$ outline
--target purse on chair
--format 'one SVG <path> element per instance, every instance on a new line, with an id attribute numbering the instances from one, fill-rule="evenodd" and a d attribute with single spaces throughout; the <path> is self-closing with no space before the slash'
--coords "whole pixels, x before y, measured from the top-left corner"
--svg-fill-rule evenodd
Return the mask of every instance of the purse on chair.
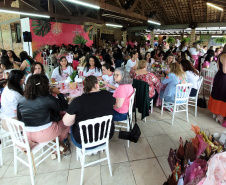
<path id="1" fill-rule="evenodd" d="M 132 129 L 130 118 L 128 114 L 129 121 L 130 129 L 129 133 L 128 131 L 122 131 L 120 130 L 118 138 L 126 140 L 130 140 L 132 142 L 137 143 L 141 134 L 140 128 L 139 127 L 137 123 L 136 122 L 134 126 Z"/>

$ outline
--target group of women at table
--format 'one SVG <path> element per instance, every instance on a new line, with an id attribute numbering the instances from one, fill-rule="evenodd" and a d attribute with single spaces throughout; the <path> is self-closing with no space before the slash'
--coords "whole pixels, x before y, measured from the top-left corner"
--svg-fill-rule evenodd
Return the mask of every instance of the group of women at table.
<path id="1" fill-rule="evenodd" d="M 174 61 L 174 56 L 169 56 L 168 63 L 170 70 L 168 74 L 163 73 L 162 84 L 168 84 L 164 92 L 159 90 L 160 80 L 153 73 L 146 71 L 149 64 L 146 60 L 137 61 L 137 52 L 133 52 L 132 57 L 128 62 L 125 70 L 120 67 L 115 69 L 107 63 L 101 66 L 98 60 L 95 56 L 91 56 L 84 69 L 84 76 L 86 76 L 84 83 L 84 94 L 74 99 L 69 105 L 58 89 L 54 87 L 50 87 L 48 77 L 44 70 L 43 65 L 38 62 L 33 63 L 31 67 L 31 73 L 25 78 L 24 72 L 19 70 L 14 70 L 10 72 L 8 79 L 8 83 L 3 91 L 1 103 L 2 105 L 2 113 L 7 116 L 24 122 L 29 141 L 33 143 L 45 142 L 53 139 L 58 135 L 62 144 L 67 137 L 70 128 L 71 128 L 72 140 L 76 146 L 81 147 L 81 142 L 78 122 L 106 115 L 113 115 L 113 121 L 119 121 L 127 119 L 127 115 L 130 101 L 130 97 L 134 91 L 132 85 L 133 79 L 143 80 L 149 84 L 149 98 L 156 100 L 159 95 L 167 101 L 174 101 L 175 93 L 175 89 L 177 84 L 190 82 L 193 83 L 193 90 L 191 93 L 192 96 L 196 96 L 198 75 L 192 64 L 188 61 L 181 61 L 181 65 Z M 66 57 L 61 57 L 59 61 L 59 66 L 55 68 L 50 79 L 57 81 L 65 80 L 72 74 L 73 70 L 69 65 Z M 103 80 L 105 85 L 109 87 L 109 91 L 100 91 L 99 86 L 98 79 Z M 110 139 L 114 132 L 114 123 L 111 127 Z M 66 111 L 66 114 L 62 117 L 59 111 Z M 22 86 L 26 80 L 24 91 Z M 56 98 L 51 94 L 57 94 L 58 98 Z M 3 123 L 5 129 L 7 129 L 6 125 Z"/>

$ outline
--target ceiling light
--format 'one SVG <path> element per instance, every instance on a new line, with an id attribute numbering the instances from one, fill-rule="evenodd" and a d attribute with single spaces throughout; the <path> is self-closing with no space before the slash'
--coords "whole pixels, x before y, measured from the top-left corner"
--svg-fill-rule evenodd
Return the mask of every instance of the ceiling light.
<path id="1" fill-rule="evenodd" d="M 6 10 L 0 9 L 0 12 L 8 13 L 17 14 L 30 16 L 39 17 L 46 18 L 50 18 L 50 16 L 38 14 L 30 13 L 16 11 L 10 10 Z"/>
<path id="2" fill-rule="evenodd" d="M 210 3 L 208 3 L 206 4 L 221 11 L 223 11 L 223 9 Z"/>
<path id="3" fill-rule="evenodd" d="M 109 24 L 108 23 L 104 25 L 114 27 L 119 27 L 120 28 L 124 26 L 121 25 Z"/>
<path id="4" fill-rule="evenodd" d="M 161 25 L 161 23 L 150 20 L 148 20 L 148 23 L 159 25 Z"/>
<path id="5" fill-rule="evenodd" d="M 100 9 L 100 7 L 99 6 L 88 3 L 76 0 L 67 0 L 67 1 L 81 5 L 92 8 L 96 9 Z"/>

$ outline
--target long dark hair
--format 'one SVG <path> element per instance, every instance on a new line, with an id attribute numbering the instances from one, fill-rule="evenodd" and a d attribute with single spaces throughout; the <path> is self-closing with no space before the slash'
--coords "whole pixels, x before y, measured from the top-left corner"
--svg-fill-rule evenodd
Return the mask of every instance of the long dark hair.
<path id="1" fill-rule="evenodd" d="M 151 53 L 149 52 L 147 52 L 146 51 L 144 60 L 147 61 L 147 54 L 149 54 L 150 53 L 150 58 L 148 62 L 150 63 L 151 61 Z"/>
<path id="2" fill-rule="evenodd" d="M 58 68 L 60 76 L 62 76 L 62 67 L 60 63 L 61 60 L 62 62 L 62 59 L 66 59 L 67 63 L 66 68 L 68 66 L 68 62 L 65 56 L 62 56 L 59 60 L 59 64 Z"/>
<path id="3" fill-rule="evenodd" d="M 40 74 L 35 74 L 29 77 L 25 86 L 25 89 L 24 94 L 25 98 L 29 100 L 33 100 L 37 98 L 39 96 L 45 96 L 49 94 L 49 81 L 46 75 Z"/>
<path id="4" fill-rule="evenodd" d="M 35 61 L 28 55 L 26 51 L 21 51 L 23 52 L 19 52 L 21 53 L 19 54 L 21 62 L 25 61 L 23 60 L 28 60 L 30 63 L 31 66 Z"/>
<path id="5" fill-rule="evenodd" d="M 181 60 L 181 63 L 180 63 L 182 66 L 184 72 L 189 71 L 193 72 L 194 74 L 198 75 L 198 72 L 194 67 L 190 61 L 186 60 Z"/>
<path id="6" fill-rule="evenodd" d="M 22 95 L 23 95 L 23 91 L 21 86 L 20 83 L 21 80 L 24 76 L 24 72 L 20 70 L 13 70 L 9 73 L 8 82 L 8 88 L 13 90 L 17 92 Z"/>
<path id="7" fill-rule="evenodd" d="M 104 67 L 108 70 L 109 68 L 111 72 L 114 72 L 114 68 L 108 63 L 106 63 L 101 66 Z"/>
<path id="8" fill-rule="evenodd" d="M 20 58 L 13 52 L 15 51 L 9 50 L 6 52 L 11 52 L 12 54 L 12 58 L 13 56 L 14 61 L 16 61 L 20 62 Z"/>
<path id="9" fill-rule="evenodd" d="M 39 62 L 34 62 L 31 67 L 31 72 L 33 75 L 35 68 L 36 65 L 40 65 L 41 67 L 41 74 L 45 75 L 45 73 L 44 66 Z"/>
<path id="10" fill-rule="evenodd" d="M 185 41 L 182 41 L 180 46 L 179 47 L 180 52 L 183 48 L 184 46 L 185 48 Z"/>
<path id="11" fill-rule="evenodd" d="M 91 75 L 87 77 L 86 77 L 84 81 L 84 91 L 85 93 L 89 93 L 92 89 L 93 88 L 96 86 L 94 85 L 98 83 L 98 82 L 97 78 L 95 76 Z"/>
<path id="12" fill-rule="evenodd" d="M 105 62 L 106 63 L 111 64 L 109 65 L 113 65 L 113 63 L 109 54 L 107 54 L 107 53 L 103 55 L 103 59 Z"/>
<path id="13" fill-rule="evenodd" d="M 1 64 L 3 64 L 6 70 L 11 69 L 13 69 L 13 64 L 9 61 L 9 57 L 7 56 L 2 56 L 1 59 Z"/>
<path id="14" fill-rule="evenodd" d="M 2 56 L 7 56 L 7 51 L 5 50 L 1 50 Z"/>
<path id="15" fill-rule="evenodd" d="M 95 69 L 96 71 L 96 67 L 100 72 L 101 68 L 101 65 L 98 59 L 96 59 L 98 58 L 94 56 L 90 56 L 89 59 L 90 61 L 90 58 L 93 58 L 95 63 Z M 87 62 L 86 63 L 85 69 L 86 67 L 86 72 L 88 72 L 90 67 L 89 61 Z"/>
<path id="16" fill-rule="evenodd" d="M 213 57 L 213 55 L 209 54 L 205 57 L 205 61 L 206 61 L 210 62 L 211 57 Z"/>

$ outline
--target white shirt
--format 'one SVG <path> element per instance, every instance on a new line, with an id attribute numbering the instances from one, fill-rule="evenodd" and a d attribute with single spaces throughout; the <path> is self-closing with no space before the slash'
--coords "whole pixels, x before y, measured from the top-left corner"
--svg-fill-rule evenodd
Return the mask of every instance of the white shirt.
<path id="1" fill-rule="evenodd" d="M 130 58 L 127 62 L 126 67 L 125 65 L 125 70 L 129 72 L 130 72 L 131 68 L 133 68 L 136 64 L 136 60 L 134 61 L 131 59 Z"/>
<path id="2" fill-rule="evenodd" d="M 193 84 L 192 88 L 197 89 L 198 87 L 198 82 L 199 76 L 190 71 L 186 71 L 188 82 L 188 83 L 192 83 Z"/>
<path id="3" fill-rule="evenodd" d="M 209 69 L 213 70 L 217 72 L 218 71 L 217 64 L 217 63 L 212 61 L 210 64 Z"/>
<path id="4" fill-rule="evenodd" d="M 92 75 L 98 77 L 102 76 L 102 71 L 100 70 L 96 67 L 91 69 L 90 67 L 87 73 L 87 67 L 85 67 L 83 71 L 83 76 L 86 76 L 84 77 Z"/>
<path id="5" fill-rule="evenodd" d="M 176 51 L 179 52 L 177 51 L 185 52 L 187 49 L 186 45 L 185 47 L 183 47 L 180 51 L 179 46 Z"/>
<path id="6" fill-rule="evenodd" d="M 202 48 L 201 51 L 201 55 L 202 57 L 205 53 L 206 54 L 207 51 L 206 50 Z"/>
<path id="7" fill-rule="evenodd" d="M 189 51 L 191 54 L 192 55 L 198 55 L 199 51 L 197 52 L 196 48 L 190 48 Z"/>
<path id="8" fill-rule="evenodd" d="M 3 91 L 1 97 L 1 104 L 2 108 L 1 109 L 3 114 L 11 118 L 17 117 L 17 106 L 19 101 L 22 97 L 22 95 L 15 91 L 8 88 L 8 86 L 6 86 Z"/>
<path id="9" fill-rule="evenodd" d="M 29 73 L 26 77 L 24 84 L 26 84 L 28 79 L 32 74 L 33 73 Z M 47 73 L 44 74 L 47 76 L 48 80 L 49 78 L 49 77 Z"/>
<path id="10" fill-rule="evenodd" d="M 108 76 L 110 75 L 103 75 L 102 78 L 104 81 L 108 82 L 109 85 L 113 85 L 113 86 L 117 87 L 120 85 L 116 83 L 115 84 L 113 77 L 113 72 L 112 75 Z M 115 90 L 111 89 L 112 88 L 109 88 L 109 92 L 114 93 Z"/>
<path id="11" fill-rule="evenodd" d="M 70 76 L 73 72 L 73 68 L 70 66 L 69 66 L 64 70 L 62 70 L 62 77 L 59 73 L 59 67 L 55 68 L 53 71 L 51 78 L 56 79 L 56 81 L 62 81 L 67 79 L 69 75 Z"/>
<path id="12" fill-rule="evenodd" d="M 149 48 L 148 51 L 148 52 L 152 52 L 154 49 L 153 48 Z"/>

